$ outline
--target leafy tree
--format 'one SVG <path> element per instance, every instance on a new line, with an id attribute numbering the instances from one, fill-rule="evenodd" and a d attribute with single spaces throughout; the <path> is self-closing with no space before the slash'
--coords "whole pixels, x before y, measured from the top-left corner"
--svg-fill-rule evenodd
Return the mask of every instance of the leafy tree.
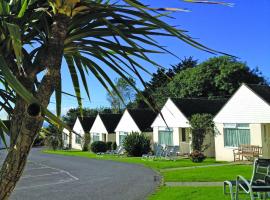
<path id="1" fill-rule="evenodd" d="M 135 96 L 135 91 L 129 83 L 123 78 L 119 78 L 115 80 L 115 87 L 116 87 L 118 92 L 120 95 L 120 96 L 113 90 L 108 93 L 107 96 L 107 100 L 110 102 L 111 106 L 112 109 L 114 113 L 118 113 L 125 109 L 126 105 L 133 101 Z M 133 85 L 136 85 L 134 79 L 130 77 L 129 80 Z"/>
<path id="2" fill-rule="evenodd" d="M 223 56 L 211 58 L 195 67 L 186 69 L 177 74 L 169 84 L 167 85 L 166 89 L 168 92 L 170 97 L 206 97 L 210 98 L 221 97 L 227 97 L 233 94 L 239 87 L 242 83 L 255 84 L 267 84 L 266 79 L 260 74 L 258 70 L 252 70 L 244 63 L 239 61 L 232 57 Z"/>
<path id="3" fill-rule="evenodd" d="M 45 134 L 45 145 L 52 148 L 53 150 L 57 150 L 55 149 L 59 148 L 61 149 L 63 146 L 62 133 L 62 129 L 59 129 L 57 126 L 50 124 L 49 123 L 48 127 L 44 128 L 43 131 Z"/>
<path id="4" fill-rule="evenodd" d="M 147 84 L 146 82 L 146 87 L 144 91 L 142 92 L 144 97 L 148 98 L 148 100 L 152 103 L 157 105 L 157 107 L 161 107 L 164 102 L 167 99 L 168 95 L 167 89 L 167 85 L 173 78 L 176 74 L 181 72 L 183 70 L 190 68 L 196 67 L 197 63 L 197 60 L 194 60 L 193 57 L 187 57 L 189 58 L 184 58 L 181 62 L 176 65 L 174 65 L 170 68 L 169 69 L 159 68 L 155 74 L 154 72 L 151 79 Z M 148 107 L 148 106 L 140 95 L 138 94 L 136 97 L 136 102 L 132 105 L 129 106 L 131 107 L 143 108 Z"/>
<path id="5" fill-rule="evenodd" d="M 214 135 L 214 124 L 212 120 L 213 118 L 213 116 L 209 114 L 196 114 L 192 116 L 191 117 L 190 121 L 191 129 L 191 138 L 192 142 L 191 143 L 192 149 L 201 152 L 205 151 L 209 146 L 209 144 L 204 144 L 205 137 L 207 134 L 211 134 Z"/>
<path id="6" fill-rule="evenodd" d="M 143 60 L 151 64 L 160 66 L 148 57 L 148 53 L 158 53 L 166 50 L 154 40 L 156 36 L 172 36 L 202 50 L 214 52 L 214 51 L 196 42 L 183 31 L 169 25 L 159 18 L 165 15 L 156 13 L 167 10 L 174 11 L 180 11 L 184 9 L 163 8 L 157 9 L 144 5 L 139 1 L 124 0 L 120 1 L 87 0 L 2 0 L 0 3 L 0 83 L 2 84 L 0 106 L 11 116 L 11 126 L 9 130 L 0 122 L 0 126 L 11 134 L 11 144 L 6 158 L 1 168 L 0 177 L 0 199 L 8 199 L 21 176 L 34 140 L 41 129 L 44 119 L 68 127 L 60 121 L 61 112 L 62 80 L 61 74 L 62 60 L 66 61 L 72 80 L 79 107 L 82 107 L 81 91 L 80 82 L 89 96 L 88 86 L 86 81 L 87 73 L 92 73 L 107 90 L 112 89 L 117 90 L 102 66 L 107 66 L 131 84 L 138 93 L 139 91 L 129 80 L 127 74 L 133 74 L 143 81 L 138 70 L 148 70 L 140 65 L 138 60 Z M 47 108 L 53 93 L 56 97 L 56 106 L 57 116 L 53 115 Z"/>

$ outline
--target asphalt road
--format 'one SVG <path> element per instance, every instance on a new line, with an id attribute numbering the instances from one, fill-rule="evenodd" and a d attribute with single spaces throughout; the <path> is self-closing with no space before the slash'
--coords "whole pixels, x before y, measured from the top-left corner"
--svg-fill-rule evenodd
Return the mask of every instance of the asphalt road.
<path id="1" fill-rule="evenodd" d="M 16 187 L 15 192 L 11 195 L 11 200 L 74 200 L 78 199 L 83 200 L 141 200 L 146 199 L 147 196 L 153 192 L 159 183 L 153 178 L 158 175 L 151 170 L 142 166 L 138 165 L 108 161 L 97 160 L 84 158 L 45 154 L 41 153 L 41 149 L 33 149 L 29 158 L 27 166 L 21 179 Z"/>

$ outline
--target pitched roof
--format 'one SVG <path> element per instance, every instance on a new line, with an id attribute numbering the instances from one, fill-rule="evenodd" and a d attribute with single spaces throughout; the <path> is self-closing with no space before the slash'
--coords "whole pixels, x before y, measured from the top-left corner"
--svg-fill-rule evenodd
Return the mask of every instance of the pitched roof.
<path id="1" fill-rule="evenodd" d="M 227 99 L 211 99 L 191 98 L 171 98 L 171 99 L 181 112 L 188 118 L 195 114 L 201 114 L 206 113 L 214 115 L 222 108 L 225 103 L 226 103 Z"/>
<path id="2" fill-rule="evenodd" d="M 151 131 L 152 131 L 151 125 L 155 118 L 157 114 L 153 111 L 148 109 L 127 109 L 127 110 L 135 122 L 138 127 L 142 132 Z"/>
<path id="3" fill-rule="evenodd" d="M 108 132 L 109 133 L 113 133 L 120 120 L 122 116 L 122 114 L 99 114 L 100 117 L 105 127 Z"/>
<path id="4" fill-rule="evenodd" d="M 270 104 L 270 87 L 266 85 L 260 85 L 250 84 L 246 84 L 250 89 L 258 95 L 265 101 L 269 104 Z"/>
<path id="5" fill-rule="evenodd" d="M 78 117 L 85 132 L 89 132 L 94 122 L 95 118 L 95 116 L 85 116 L 83 117 Z"/>

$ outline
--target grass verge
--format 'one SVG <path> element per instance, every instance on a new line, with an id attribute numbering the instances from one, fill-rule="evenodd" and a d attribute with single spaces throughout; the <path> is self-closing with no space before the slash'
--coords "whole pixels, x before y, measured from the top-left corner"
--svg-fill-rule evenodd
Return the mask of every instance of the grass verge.
<path id="1" fill-rule="evenodd" d="M 222 187 L 169 187 L 165 186 L 160 188 L 157 192 L 149 196 L 148 200 L 167 200 L 165 199 L 172 200 L 221 200 L 230 200 L 230 196 L 226 195 L 226 196 L 223 194 Z"/>
<path id="2" fill-rule="evenodd" d="M 97 155 L 93 153 L 89 152 L 85 152 L 73 150 L 59 150 L 55 151 L 51 150 L 45 150 L 42 152 L 52 154 L 56 154 L 68 156 L 76 156 L 90 158 L 94 159 L 111 160 L 121 162 L 131 163 L 140 164 L 151 168 L 157 170 L 171 168 L 189 167 L 194 166 L 198 166 L 216 164 L 220 164 L 225 162 L 219 162 L 214 160 L 216 159 L 210 158 L 206 159 L 204 162 L 200 163 L 194 163 L 192 162 L 188 159 L 180 159 L 175 161 L 169 160 L 160 159 L 154 160 L 145 160 L 140 157 L 131 157 L 112 155 L 106 155 L 108 154 L 102 155 Z"/>
<path id="3" fill-rule="evenodd" d="M 227 180 L 235 180 L 237 175 L 241 175 L 248 179 L 249 179 L 252 173 L 252 165 L 232 165 L 228 166 L 219 166 L 203 168 L 185 169 L 177 170 L 162 172 L 161 174 L 163 175 L 165 182 L 217 182 Z"/>

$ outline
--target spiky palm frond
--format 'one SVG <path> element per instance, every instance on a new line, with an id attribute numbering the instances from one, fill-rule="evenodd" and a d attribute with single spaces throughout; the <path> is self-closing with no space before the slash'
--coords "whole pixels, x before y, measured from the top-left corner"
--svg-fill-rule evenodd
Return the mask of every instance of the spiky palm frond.
<path id="1" fill-rule="evenodd" d="M 34 95 L 40 83 L 36 78 L 35 87 L 30 90 L 25 88 L 19 81 L 20 77 L 26 77 L 28 71 L 34 69 L 39 72 L 47 69 L 39 67 L 39 57 L 43 56 L 43 51 L 46 46 L 51 33 L 50 27 L 55 16 L 61 14 L 69 17 L 68 30 L 65 40 L 63 56 L 68 66 L 79 106 L 82 107 L 81 90 L 79 83 L 81 78 L 85 91 L 90 99 L 90 94 L 87 82 L 87 74 L 91 72 L 109 93 L 113 89 L 121 97 L 113 82 L 107 74 L 103 66 L 107 66 L 117 74 L 128 82 L 139 94 L 140 92 L 130 80 L 129 76 L 137 76 L 145 86 L 143 79 L 140 75 L 140 69 L 150 74 L 145 66 L 141 65 L 139 61 L 145 61 L 154 66 L 162 67 L 150 58 L 148 54 L 165 53 L 169 53 L 176 56 L 156 40 L 156 36 L 173 37 L 178 39 L 196 48 L 212 53 L 221 53 L 205 46 L 192 39 L 185 30 L 181 30 L 169 25 L 161 19 L 165 14 L 160 11 L 188 11 L 180 8 L 154 8 L 147 6 L 136 0 L 109 1 L 95 0 L 2 0 L 0 4 L 0 83 L 5 86 L 0 92 L 1 101 L 0 105 L 6 112 L 11 113 L 15 98 L 14 93 L 18 95 L 28 103 L 37 101 Z M 60 124 L 62 89 L 60 82 L 55 88 L 57 117 L 45 108 L 43 108 L 44 117 L 54 122 Z"/>

